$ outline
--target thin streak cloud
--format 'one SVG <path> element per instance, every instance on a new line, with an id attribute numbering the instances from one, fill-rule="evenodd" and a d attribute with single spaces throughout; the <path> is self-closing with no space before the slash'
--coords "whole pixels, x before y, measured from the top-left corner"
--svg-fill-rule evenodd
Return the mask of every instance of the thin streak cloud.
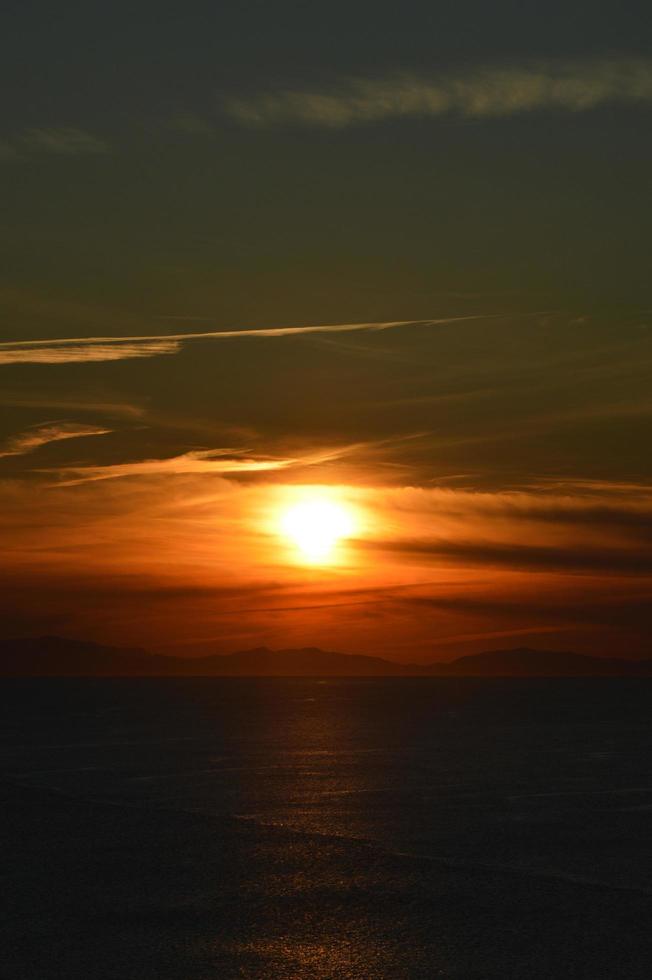
<path id="1" fill-rule="evenodd" d="M 33 151 L 65 156 L 71 156 L 106 153 L 109 148 L 105 141 L 86 131 L 75 127 L 37 127 L 25 130 L 19 138 L 18 142 Z"/>
<path id="2" fill-rule="evenodd" d="M 0 141 L 0 160 L 18 160 L 25 156 L 30 156 L 34 154 L 67 157 L 85 156 L 108 153 L 110 148 L 106 141 L 87 131 L 76 127 L 54 126 L 42 126 L 25 129 L 11 138 Z"/>
<path id="3" fill-rule="evenodd" d="M 8 390 L 0 394 L 0 406 L 21 409 L 39 409 L 69 411 L 104 415 L 113 418 L 122 418 L 130 420 L 142 418 L 146 413 L 144 407 L 125 401 L 113 401 L 99 399 L 92 395 L 60 395 L 37 391 L 31 392 L 24 392 Z"/>
<path id="4" fill-rule="evenodd" d="M 43 364 L 53 365 L 74 362 L 95 362 L 121 360 L 175 354 L 180 351 L 184 343 L 195 340 L 223 340 L 243 338 L 264 338 L 297 337 L 314 334 L 328 334 L 367 331 L 375 332 L 410 326 L 432 326 L 464 321 L 488 319 L 488 314 L 423 320 L 301 326 L 202 332 L 192 332 L 167 335 L 147 335 L 124 337 L 101 337 L 71 338 L 0 342 L 0 366 L 22 363 Z"/>
<path id="5" fill-rule="evenodd" d="M 44 424 L 27 430 L 11 438 L 0 451 L 0 457 L 20 456 L 32 452 L 49 443 L 76 438 L 102 435 L 112 433 L 111 429 L 63 421 Z"/>
<path id="6" fill-rule="evenodd" d="M 170 458 L 141 460 L 113 464 L 63 467 L 45 471 L 59 473 L 64 478 L 53 486 L 64 487 L 102 480 L 130 477 L 200 474 L 229 475 L 249 474 L 284 470 L 294 467 L 313 466 L 337 460 L 367 446 L 364 444 L 355 444 L 308 454 L 288 457 L 257 456 L 245 449 L 223 448 L 190 451 Z"/>
<path id="7" fill-rule="evenodd" d="M 516 570 L 546 572 L 551 571 L 570 572 L 651 574 L 652 570 L 652 559 L 648 548 L 618 548 L 572 545 L 561 547 L 542 545 L 525 545 L 514 543 L 486 543 L 482 541 L 421 540 L 374 542 L 358 542 L 371 550 L 378 550 L 399 554 L 406 558 L 441 564 L 452 562 L 460 566 L 467 562 L 469 566 L 486 567 L 503 567 Z"/>
<path id="8" fill-rule="evenodd" d="M 450 114 L 471 118 L 495 118 L 548 109 L 581 112 L 612 103 L 649 103 L 652 99 L 652 61 L 638 58 L 620 58 L 575 62 L 552 62 L 522 66 L 486 67 L 448 75 L 396 74 L 378 78 L 347 78 L 328 88 L 312 90 L 284 89 L 224 100 L 224 108 L 227 114 L 244 125 L 261 126 L 289 123 L 339 128 L 393 118 L 438 117 Z"/>
<path id="9" fill-rule="evenodd" d="M 14 344 L 0 344 L 0 365 L 22 364 L 26 363 L 56 365 L 67 363 L 88 363 L 124 360 L 174 354 L 180 350 L 180 344 L 174 341 L 167 341 L 156 339 L 134 343 L 128 342 L 120 342 L 120 338 L 110 341 L 91 338 L 87 339 L 81 338 L 73 342 L 68 340 L 60 341 L 21 342 Z"/>

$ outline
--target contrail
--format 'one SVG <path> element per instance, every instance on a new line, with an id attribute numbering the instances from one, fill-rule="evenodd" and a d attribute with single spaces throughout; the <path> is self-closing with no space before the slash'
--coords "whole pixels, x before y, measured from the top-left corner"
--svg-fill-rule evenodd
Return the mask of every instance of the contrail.
<path id="1" fill-rule="evenodd" d="M 452 323 L 502 317 L 504 314 L 475 315 L 416 320 L 320 325 L 292 327 L 285 326 L 268 328 L 150 335 L 80 337 L 0 342 L 0 365 L 23 363 L 58 364 L 69 362 L 93 362 L 177 354 L 185 342 L 199 340 L 222 340 L 242 338 L 271 338 L 300 336 L 325 333 L 341 333 L 365 331 L 376 332 L 410 326 L 434 326 Z"/>

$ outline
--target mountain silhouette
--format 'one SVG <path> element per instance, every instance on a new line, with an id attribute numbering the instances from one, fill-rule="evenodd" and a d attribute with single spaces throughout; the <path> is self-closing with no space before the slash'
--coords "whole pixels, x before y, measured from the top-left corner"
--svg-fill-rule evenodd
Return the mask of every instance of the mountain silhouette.
<path id="1" fill-rule="evenodd" d="M 528 648 L 515 648 L 484 652 L 461 657 L 448 664 L 438 665 L 440 673 L 458 676 L 525 676 L 530 677 L 561 676 L 569 677 L 602 676 L 652 675 L 652 660 L 637 661 L 615 658 L 601 658 L 569 652 L 540 650 Z"/>
<path id="2" fill-rule="evenodd" d="M 491 651 L 464 656 L 450 662 L 429 664 L 402 664 L 378 657 L 339 653 L 313 648 L 274 650 L 262 647 L 232 653 L 191 658 L 171 657 L 151 653 L 139 648 L 119 648 L 54 636 L 45 636 L 0 641 L 0 676 L 228 676 L 232 677 L 293 676 L 387 677 L 392 676 L 497 677 L 504 676 L 527 677 L 652 676 L 652 660 L 637 661 L 614 658 L 599 658 L 575 653 L 521 648 Z"/>
<path id="3" fill-rule="evenodd" d="M 0 675 L 5 676 L 322 676 L 401 676 L 418 671 L 424 673 L 423 668 L 412 668 L 380 658 L 331 652 L 315 648 L 280 650 L 275 651 L 261 647 L 229 654 L 197 657 L 171 657 L 153 654 L 141 649 L 128 649 L 109 647 L 86 641 L 68 640 L 54 635 L 35 638 L 0 641 Z"/>

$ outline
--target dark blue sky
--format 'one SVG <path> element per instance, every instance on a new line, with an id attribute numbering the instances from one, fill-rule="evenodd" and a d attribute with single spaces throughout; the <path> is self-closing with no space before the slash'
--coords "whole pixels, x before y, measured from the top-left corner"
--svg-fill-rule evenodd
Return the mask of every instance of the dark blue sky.
<path id="1" fill-rule="evenodd" d="M 40 4 L 26 2 L 7 11 L 0 50 L 4 129 L 5 232 L 0 243 L 5 282 L 105 302 L 107 289 L 116 304 L 252 323 L 431 315 L 436 292 L 527 291 L 545 305 L 646 302 L 648 261 L 645 251 L 650 190 L 649 102 L 621 94 L 617 81 L 598 103 L 578 112 L 545 99 L 533 108 L 487 116 L 459 111 L 376 118 L 335 129 L 281 117 L 265 127 L 248 125 L 228 111 L 229 99 L 256 99 L 280 92 L 332 94 L 353 78 L 377 83 L 406 73 L 419 82 L 469 80 L 479 72 L 568 71 L 594 86 L 605 62 L 634 63 L 646 56 L 643 4 L 340 3 Z"/>

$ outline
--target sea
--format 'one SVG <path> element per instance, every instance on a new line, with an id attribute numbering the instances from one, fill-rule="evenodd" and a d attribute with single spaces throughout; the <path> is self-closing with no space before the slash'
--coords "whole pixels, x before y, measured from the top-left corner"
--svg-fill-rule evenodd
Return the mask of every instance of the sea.
<path id="1" fill-rule="evenodd" d="M 3 679 L 0 690 L 0 980 L 208 980 L 298 978 L 517 980 L 630 979 L 652 977 L 652 679 L 308 678 L 170 678 L 112 679 Z"/>

